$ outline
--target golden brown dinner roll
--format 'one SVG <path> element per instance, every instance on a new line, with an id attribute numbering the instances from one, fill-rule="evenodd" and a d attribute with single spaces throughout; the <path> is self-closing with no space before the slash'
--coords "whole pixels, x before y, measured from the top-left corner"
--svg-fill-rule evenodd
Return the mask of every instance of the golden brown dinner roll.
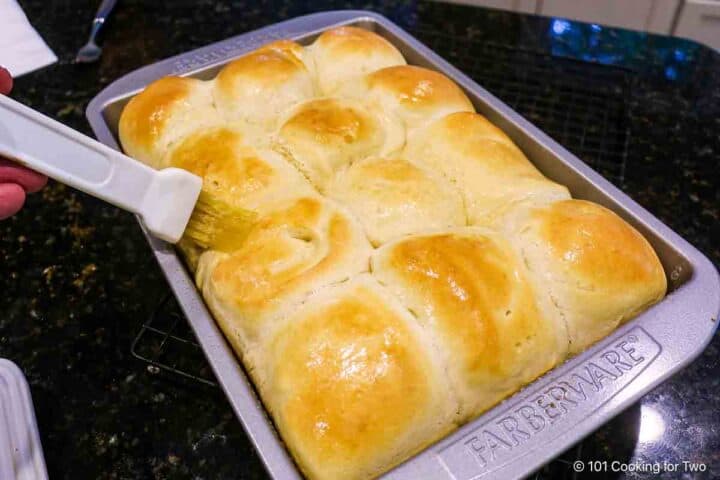
<path id="1" fill-rule="evenodd" d="M 506 222 L 505 231 L 528 266 L 535 283 L 544 294 L 550 297 L 567 324 L 571 345 L 571 353 L 578 353 L 605 336 L 621 324 L 660 300 L 666 292 L 666 277 L 656 254 L 643 236 L 613 212 L 596 204 L 580 200 L 565 200 L 542 206 L 519 210 Z"/>
<path id="2" fill-rule="evenodd" d="M 256 370 L 264 372 L 260 388 L 286 444 L 307 477 L 318 480 L 353 480 L 373 478 L 453 429 L 457 407 L 439 357 L 426 333 L 418 326 L 414 318 L 404 309 L 368 275 L 361 275 L 348 282 L 321 291 L 309 298 L 300 308 L 289 315 L 266 346 Z"/>
<path id="3" fill-rule="evenodd" d="M 474 112 L 474 107 L 462 90 L 451 80 L 441 73 L 415 66 L 405 65 L 385 68 L 348 82 L 338 89 L 337 95 L 362 99 L 367 102 L 371 102 L 397 114 L 404 122 L 409 132 L 445 115 L 456 112 Z"/>
<path id="4" fill-rule="evenodd" d="M 373 155 L 381 155 L 395 151 L 401 148 L 404 142 L 404 131 L 400 121 L 380 110 L 369 108 L 357 101 L 350 99 L 322 98 L 305 102 L 291 109 L 280 122 L 280 126 L 275 145 L 291 162 L 305 174 L 316 187 L 323 191 L 331 177 L 335 172 L 356 160 Z"/>
<path id="5" fill-rule="evenodd" d="M 337 200 L 348 207 L 362 223 L 369 238 L 374 245 L 379 245 L 393 238 L 426 229 L 463 226 L 467 223 L 462 199 L 458 191 L 442 176 L 399 157 L 389 158 L 374 157 L 358 161 L 334 177 L 327 190 L 327 195 Z"/>
<path id="6" fill-rule="evenodd" d="M 289 198 L 296 198 L 311 194 L 314 190 L 307 180 L 280 155 L 270 150 L 252 148 L 243 143 L 242 135 L 238 131 L 228 127 L 218 127 L 195 132 L 182 140 L 170 151 L 165 161 L 166 165 L 185 169 L 203 178 L 203 189 L 213 194 L 225 202 L 263 214 L 279 202 Z"/>
<path id="7" fill-rule="evenodd" d="M 371 262 L 373 275 L 400 299 L 417 317 L 419 322 L 431 332 L 444 356 L 448 373 L 460 400 L 462 418 L 466 420 L 479 414 L 563 360 L 568 348 L 568 341 L 564 325 L 556 312 L 546 310 L 536 299 L 536 290 L 530 282 L 522 260 L 501 236 L 488 229 L 477 227 L 465 227 L 442 232 L 409 236 L 381 247 L 373 256 Z"/>
<path id="8" fill-rule="evenodd" d="M 311 194 L 314 190 L 307 180 L 281 156 L 270 150 L 256 150 L 244 144 L 241 134 L 233 128 L 218 126 L 197 131 L 176 142 L 164 159 L 161 165 L 182 168 L 203 178 L 203 189 L 226 203 L 261 214 L 268 212 L 274 205 L 285 200 Z M 191 268 L 195 269 L 203 249 L 190 240 L 184 238 L 177 244 Z"/>
<path id="9" fill-rule="evenodd" d="M 297 102 L 313 97 L 317 93 L 312 74 L 307 62 L 305 49 L 297 43 L 284 40 L 271 43 L 235 60 L 224 67 L 218 74 L 215 80 L 213 94 L 218 109 L 228 121 L 239 123 L 255 141 L 263 142 L 263 138 L 256 138 L 255 135 L 264 135 L 274 128 L 278 116 L 286 109 Z"/>
<path id="10" fill-rule="evenodd" d="M 571 197 L 566 188 L 545 178 L 503 132 L 479 114 L 463 112 L 449 115 L 438 120 L 409 138 L 402 155 L 442 174 L 456 185 L 462 193 L 465 201 L 469 222 L 478 225 L 492 225 L 510 210 L 522 203 L 542 203 Z"/>
<path id="11" fill-rule="evenodd" d="M 320 35 L 310 48 L 315 63 L 321 94 L 326 95 L 331 94 L 343 82 L 351 78 L 381 69 L 386 67 L 405 64 L 405 60 L 399 51 L 389 42 L 375 33 L 364 29 L 346 26 L 329 30 Z"/>
<path id="12" fill-rule="evenodd" d="M 119 123 L 119 137 L 124 151 L 129 155 L 155 168 L 164 168 L 162 161 L 170 145 L 193 131 L 220 124 L 222 120 L 213 105 L 210 83 L 190 78 L 174 77 L 164 77 L 150 84 L 144 91 L 132 98 L 123 110 Z"/>
<path id="13" fill-rule="evenodd" d="M 197 279 L 206 300 L 230 340 L 243 351 L 267 330 L 270 317 L 290 310 L 309 293 L 323 286 L 344 280 L 357 273 L 367 271 L 371 247 L 359 224 L 341 208 L 330 201 L 317 196 L 310 196 L 288 202 L 262 217 L 238 249 L 230 254 L 210 251 L 203 254 L 199 262 Z"/>

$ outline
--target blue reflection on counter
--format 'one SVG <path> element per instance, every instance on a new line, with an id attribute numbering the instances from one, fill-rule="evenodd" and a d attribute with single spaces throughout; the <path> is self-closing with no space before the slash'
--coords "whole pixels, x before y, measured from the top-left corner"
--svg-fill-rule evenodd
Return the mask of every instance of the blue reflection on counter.
<path id="1" fill-rule="evenodd" d="M 604 30 L 600 25 L 575 22 L 560 18 L 551 19 L 550 28 L 551 51 L 553 55 L 574 57 L 583 60 L 604 63 L 615 63 L 620 60 L 615 49 L 605 49 L 602 40 Z"/>
<path id="2" fill-rule="evenodd" d="M 665 77 L 670 80 L 673 81 L 677 79 L 678 75 L 677 69 L 674 66 L 670 65 L 665 68 Z"/>
<path id="3" fill-rule="evenodd" d="M 555 34 L 561 35 L 571 28 L 570 22 L 566 20 L 560 19 L 555 19 L 552 23 L 552 29 Z"/>
<path id="4" fill-rule="evenodd" d="M 574 58 L 580 60 L 597 63 L 622 66 L 631 68 L 635 65 L 640 65 L 644 69 L 648 69 L 648 64 L 669 81 L 674 82 L 691 81 L 696 58 L 702 47 L 691 41 L 610 27 L 573 21 L 561 18 L 552 18 L 549 23 L 548 36 L 551 55 Z M 654 46 L 652 59 L 642 58 L 646 54 L 648 41 Z"/>

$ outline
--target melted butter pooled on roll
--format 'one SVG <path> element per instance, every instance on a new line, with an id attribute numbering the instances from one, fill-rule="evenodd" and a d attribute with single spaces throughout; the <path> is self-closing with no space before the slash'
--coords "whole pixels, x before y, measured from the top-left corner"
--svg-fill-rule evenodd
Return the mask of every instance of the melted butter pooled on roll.
<path id="1" fill-rule="evenodd" d="M 578 353 L 604 337 L 620 325 L 663 298 L 666 291 L 666 276 L 655 252 L 643 236 L 613 212 L 597 204 L 580 200 L 564 200 L 545 206 L 522 210 L 508 220 L 505 230 L 531 270 L 537 284 L 543 287 L 566 321 L 571 343 L 571 353 Z"/>
<path id="2" fill-rule="evenodd" d="M 354 163 L 349 168 L 335 176 L 326 193 L 349 207 L 363 225 L 371 241 L 375 246 L 384 243 L 393 238 L 427 229 L 465 226 L 466 218 L 462 198 L 449 182 L 441 176 L 401 158 L 369 158 Z"/>
<path id="3" fill-rule="evenodd" d="M 406 157 L 444 175 L 460 189 L 464 198 L 470 224 L 493 226 L 512 209 L 523 203 L 543 203 L 570 198 L 567 188 L 545 178 L 529 161 L 518 147 L 499 129 L 482 116 L 474 113 L 456 113 L 440 119 L 410 137 L 403 152 Z"/>
<path id="4" fill-rule="evenodd" d="M 263 364 L 267 373 L 262 390 L 279 429 L 301 468 L 309 478 L 355 480 L 373 478 L 454 428 L 456 404 L 434 349 L 412 317 L 368 275 L 362 275 L 346 283 L 320 292 L 312 297 L 281 326 L 267 348 Z"/>
<path id="5" fill-rule="evenodd" d="M 340 96 L 362 99 L 393 111 L 405 123 L 408 133 L 436 119 L 454 112 L 474 112 L 474 107 L 462 90 L 449 78 L 438 72 L 415 66 L 404 65 L 382 69 L 347 83 L 337 91 Z"/>
<path id="6" fill-rule="evenodd" d="M 463 419 L 474 417 L 560 362 L 566 353 L 568 342 L 562 322 L 550 316 L 536 303 L 534 290 L 526 277 L 523 264 L 499 235 L 486 229 L 467 227 L 446 232 L 408 237 L 381 247 L 372 258 L 372 274 L 401 299 L 402 303 L 417 315 L 420 322 L 432 331 L 446 357 L 448 371 L 461 400 Z"/>
<path id="7" fill-rule="evenodd" d="M 130 156 L 156 169 L 165 168 L 164 158 L 171 145 L 186 135 L 194 131 L 220 124 L 222 119 L 213 106 L 210 83 L 190 78 L 174 77 L 164 77 L 152 83 L 142 92 L 131 99 L 122 112 L 119 124 L 119 138 L 125 152 Z"/>
<path id="8" fill-rule="evenodd" d="M 254 141 L 262 144 L 264 135 L 271 131 L 277 118 L 283 111 L 296 103 L 314 97 L 316 89 L 311 71 L 308 67 L 305 49 L 295 42 L 284 40 L 269 44 L 230 63 L 219 72 L 215 80 L 214 97 L 218 109 L 229 122 L 236 122 L 247 131 Z"/>
<path id="9" fill-rule="evenodd" d="M 338 170 L 361 158 L 373 155 L 379 155 L 397 150 L 402 147 L 404 140 L 404 133 L 401 123 L 396 119 L 380 111 L 369 109 L 359 102 L 347 99 L 335 99 L 325 98 L 306 102 L 291 110 L 282 122 L 277 136 L 276 148 L 288 157 L 307 177 L 317 188 L 323 191 L 331 177 Z"/>
<path id="10" fill-rule="evenodd" d="M 351 78 L 378 70 L 386 67 L 405 64 L 405 60 L 399 51 L 388 41 L 376 34 L 364 29 L 352 27 L 342 27 L 329 30 L 320 35 L 310 48 L 317 70 L 317 76 L 321 92 L 325 95 L 331 94 L 345 81 Z"/>
<path id="11" fill-rule="evenodd" d="M 321 287 L 344 280 L 357 273 L 367 270 L 371 247 L 360 227 L 351 216 L 327 200 L 315 197 L 305 197 L 280 207 L 262 218 L 235 252 L 227 254 L 212 251 L 204 253 L 200 259 L 197 280 L 207 301 L 229 338 L 243 351 L 265 332 L 270 317 L 292 309 L 309 293 Z"/>

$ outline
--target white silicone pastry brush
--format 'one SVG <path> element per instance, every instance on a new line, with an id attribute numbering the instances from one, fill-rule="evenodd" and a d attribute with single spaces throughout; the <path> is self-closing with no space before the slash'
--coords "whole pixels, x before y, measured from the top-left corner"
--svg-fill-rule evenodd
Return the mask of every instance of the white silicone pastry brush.
<path id="1" fill-rule="evenodd" d="M 236 208 L 202 190 L 202 178 L 179 168 L 155 170 L 7 97 L 0 95 L 0 154 L 47 176 L 121 208 L 140 215 L 145 225 L 155 236 L 175 244 L 184 234 L 204 248 L 215 248 L 238 243 L 244 238 L 254 219 L 253 212 Z"/>

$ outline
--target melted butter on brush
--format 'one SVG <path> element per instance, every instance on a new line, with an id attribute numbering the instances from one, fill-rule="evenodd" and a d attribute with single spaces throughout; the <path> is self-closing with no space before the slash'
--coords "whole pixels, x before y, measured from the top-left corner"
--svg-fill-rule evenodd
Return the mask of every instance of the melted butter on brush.
<path id="1" fill-rule="evenodd" d="M 202 190 L 184 233 L 184 237 L 188 238 L 202 248 L 228 252 L 237 249 L 247 236 L 256 219 L 255 212 L 234 206 L 215 195 Z"/>

